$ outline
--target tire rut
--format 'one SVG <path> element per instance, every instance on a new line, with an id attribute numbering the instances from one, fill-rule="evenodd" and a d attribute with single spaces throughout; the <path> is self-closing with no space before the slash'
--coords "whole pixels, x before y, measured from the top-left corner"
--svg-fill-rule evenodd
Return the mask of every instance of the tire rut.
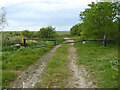
<path id="1" fill-rule="evenodd" d="M 89 75 L 86 71 L 84 67 L 85 66 L 79 66 L 76 64 L 78 57 L 77 59 L 76 49 L 77 48 L 73 47 L 73 43 L 71 44 L 69 45 L 71 45 L 69 49 L 68 48 L 68 53 L 69 53 L 68 57 L 70 60 L 70 67 L 69 65 L 72 74 L 74 75 L 71 77 L 67 86 L 69 88 L 94 88 L 97 86 L 94 86 L 92 80 L 90 80 L 90 76 Z M 74 42 L 73 40 L 72 42 Z"/>
<path id="2" fill-rule="evenodd" d="M 47 63 L 47 62 L 51 56 L 55 53 L 56 49 L 62 45 L 58 45 L 56 46 L 49 52 L 45 55 L 39 60 L 37 62 L 35 65 L 30 65 L 32 66 L 28 67 L 28 69 L 20 73 L 20 74 L 15 82 L 10 85 L 12 89 L 13 88 L 34 88 L 37 82 L 38 83 L 42 81 L 37 77 L 40 77 L 41 73 L 43 72 L 45 67 L 46 67 Z"/>

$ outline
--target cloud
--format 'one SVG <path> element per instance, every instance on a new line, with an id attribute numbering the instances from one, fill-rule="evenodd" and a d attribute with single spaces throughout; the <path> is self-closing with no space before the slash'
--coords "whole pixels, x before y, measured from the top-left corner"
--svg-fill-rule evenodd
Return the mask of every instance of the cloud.
<path id="1" fill-rule="evenodd" d="M 29 28 L 29 30 L 35 30 L 35 29 L 39 30 L 39 27 L 50 25 L 55 26 L 56 28 L 56 30 L 69 30 L 71 26 L 72 26 L 80 22 L 79 19 L 79 15 L 80 11 L 83 11 L 86 7 L 87 9 L 87 4 L 88 4 L 96 0 L 86 0 L 88 1 L 80 0 L 5 0 L 1 2 L 3 6 L 5 6 L 7 14 L 7 19 L 9 26 L 10 27 L 6 27 L 5 30 L 16 30 L 20 29 L 22 30 L 26 28 Z"/>

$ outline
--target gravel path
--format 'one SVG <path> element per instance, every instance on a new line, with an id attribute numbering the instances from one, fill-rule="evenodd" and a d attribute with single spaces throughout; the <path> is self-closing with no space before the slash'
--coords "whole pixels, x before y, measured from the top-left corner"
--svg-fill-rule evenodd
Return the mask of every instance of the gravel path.
<path id="1" fill-rule="evenodd" d="M 37 82 L 38 83 L 42 81 L 37 77 L 41 77 L 40 76 L 46 66 L 47 62 L 51 56 L 55 53 L 56 49 L 62 45 L 58 45 L 56 46 L 49 52 L 45 55 L 38 61 L 37 62 L 35 65 L 30 65 L 32 66 L 28 67 L 28 69 L 20 73 L 19 77 L 18 78 L 15 82 L 11 84 L 11 88 L 34 88 Z"/>
<path id="2" fill-rule="evenodd" d="M 69 54 L 68 58 L 70 59 L 70 67 L 69 65 L 71 72 L 72 70 L 73 75 L 74 76 L 70 77 L 69 82 L 67 86 L 69 88 L 94 88 L 97 86 L 94 86 L 92 80 L 91 80 L 89 75 L 86 71 L 84 67 L 84 66 L 77 67 L 79 66 L 76 64 L 77 58 L 78 60 L 76 52 L 76 48 L 74 47 L 73 46 L 74 43 L 71 43 L 71 46 L 68 50 Z M 71 42 L 75 42 L 72 40 L 68 41 Z"/>

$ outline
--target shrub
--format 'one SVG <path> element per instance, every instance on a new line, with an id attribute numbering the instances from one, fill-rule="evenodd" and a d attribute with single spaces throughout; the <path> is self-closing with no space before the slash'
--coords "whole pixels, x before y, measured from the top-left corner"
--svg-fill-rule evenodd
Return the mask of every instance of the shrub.
<path id="1" fill-rule="evenodd" d="M 15 32 L 14 36 L 15 35 L 16 36 L 20 36 L 21 35 L 20 32 Z"/>
<path id="2" fill-rule="evenodd" d="M 10 45 L 18 44 L 22 44 L 23 46 L 24 41 L 22 40 L 26 37 L 20 36 L 14 36 L 16 37 L 12 37 L 8 39 L 9 38 L 5 38 L 2 42 L 4 51 L 9 50 L 10 51 L 15 48 L 13 47 L 15 46 L 11 47 Z M 38 42 L 34 40 L 26 40 L 26 43 L 29 44 L 34 43 L 34 44 Z M 5 46 L 6 46 L 6 47 L 5 48 Z M 9 46 L 9 47 L 8 48 L 8 46 Z"/>
<path id="3" fill-rule="evenodd" d="M 10 43 L 16 43 L 14 44 L 21 43 L 22 43 L 22 39 L 25 37 L 19 36 L 15 36 L 17 37 L 12 37 L 8 40 L 10 40 Z"/>
<path id="4" fill-rule="evenodd" d="M 37 32 L 37 36 L 40 38 L 55 38 L 56 36 L 55 28 L 54 28 L 51 26 L 48 27 L 39 29 L 41 30 Z"/>
<path id="5" fill-rule="evenodd" d="M 22 33 L 23 36 L 27 38 L 29 38 L 36 37 L 36 33 L 32 32 L 31 32 L 28 30 L 24 30 Z"/>
<path id="6" fill-rule="evenodd" d="M 6 38 L 2 40 L 3 47 L 4 46 L 5 46 L 17 44 L 22 44 L 23 42 L 23 38 L 25 37 L 21 36 L 13 36 L 15 37 Z"/>
<path id="7" fill-rule="evenodd" d="M 77 35 L 75 36 L 80 36 L 81 34 L 80 33 L 82 30 L 81 26 L 83 25 L 79 23 L 75 25 L 70 29 L 70 34 L 73 36 Z"/>

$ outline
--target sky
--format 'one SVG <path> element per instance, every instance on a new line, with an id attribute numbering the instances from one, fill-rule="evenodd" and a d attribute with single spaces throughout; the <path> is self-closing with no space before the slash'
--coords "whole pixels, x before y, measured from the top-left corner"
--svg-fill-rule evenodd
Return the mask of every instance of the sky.
<path id="1" fill-rule="evenodd" d="M 71 27 L 78 23 L 81 23 L 80 19 L 79 21 L 79 16 L 80 12 L 85 10 L 85 9 L 89 7 L 87 5 L 91 3 L 91 2 L 95 2 L 97 0 L 0 0 L 0 7 L 5 7 L 6 15 L 6 19 L 8 24 L 9 25 L 5 27 L 3 31 L 24 31 L 22 30 L 37 31 L 41 29 L 39 28 L 50 26 L 52 26 L 56 28 L 56 31 L 69 31 Z"/>

